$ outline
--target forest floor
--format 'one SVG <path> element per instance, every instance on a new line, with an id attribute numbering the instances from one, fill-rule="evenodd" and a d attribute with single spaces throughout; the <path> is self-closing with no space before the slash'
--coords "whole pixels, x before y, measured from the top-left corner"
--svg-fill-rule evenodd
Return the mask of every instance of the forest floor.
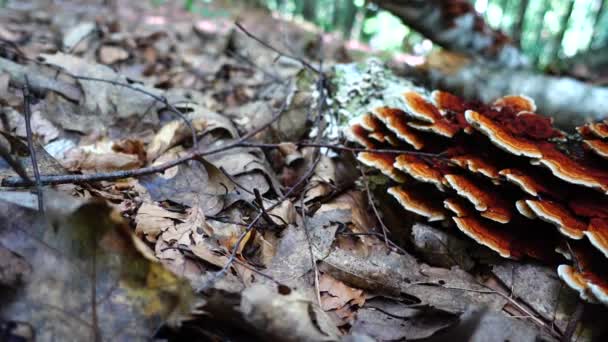
<path id="1" fill-rule="evenodd" d="M 22 337 L 27 340 L 106 341 L 195 338 L 199 340 L 425 340 L 558 340 L 567 334 L 578 302 L 576 293 L 564 287 L 551 267 L 499 259 L 486 249 L 405 216 L 382 190 L 376 175 L 356 163 L 352 149 L 343 143 L 344 116 L 334 110 L 333 65 L 363 60 L 370 52 L 345 46 L 336 35 L 320 34 L 313 27 L 276 18 L 264 10 L 206 5 L 204 18 L 176 7 L 118 1 L 112 6 L 43 1 L 23 2 L 0 10 L 0 217 L 0 296 L 0 336 Z M 575 334 L 585 341 L 597 320 L 587 318 Z M 600 309 L 593 306 L 585 312 L 591 317 Z"/>

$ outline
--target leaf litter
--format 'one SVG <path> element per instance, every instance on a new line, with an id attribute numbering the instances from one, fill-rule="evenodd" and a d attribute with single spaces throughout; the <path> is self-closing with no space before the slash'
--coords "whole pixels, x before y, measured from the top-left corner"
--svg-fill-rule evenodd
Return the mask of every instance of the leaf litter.
<path id="1" fill-rule="evenodd" d="M 24 29 L 7 31 L 13 34 L 51 35 L 48 44 L 7 35 L 20 50 L 0 45 L 1 148 L 0 171 L 0 257 L 0 284 L 7 304 L 0 309 L 0 324 L 22 324 L 42 340 L 147 340 L 154 338 L 318 340 L 438 340 L 453 332 L 480 342 L 489 336 L 512 340 L 557 340 L 565 330 L 577 298 L 561 286 L 553 273 L 536 265 L 500 261 L 486 256 L 488 251 L 450 236 L 449 231 L 416 223 L 416 217 L 395 217 L 375 175 L 361 178 L 349 150 L 331 149 L 327 142 L 342 146 L 327 127 L 345 109 L 321 101 L 335 61 L 343 59 L 343 46 L 331 41 L 321 50 L 324 70 L 315 61 L 320 55 L 310 49 L 324 39 L 316 32 L 257 10 L 242 17 L 240 24 L 255 34 L 255 39 L 232 24 L 234 16 L 206 20 L 173 8 L 174 15 L 165 15 L 170 3 L 157 8 L 144 4 L 121 5 L 116 12 L 102 6 L 98 12 L 84 9 L 80 19 L 60 20 L 67 13 L 60 6 L 34 9 L 31 15 L 16 9 L 12 21 L 0 16 L 0 29 L 20 23 Z M 18 177 L 8 160 L 17 160 L 30 176 L 33 168 L 26 141 L 33 140 L 44 185 L 42 198 L 10 182 Z M 21 95 L 25 85 L 35 93 L 32 136 L 27 135 Z M 579 341 L 592 338 L 588 327 L 598 323 L 591 320 L 581 323 Z M 383 224 L 390 227 L 392 241 L 384 240 Z M 340 96 L 351 85 L 329 92 Z M 369 205 L 374 202 L 382 213 L 378 217 Z M 38 201 L 43 201 L 45 213 L 37 212 Z M 355 84 L 368 82 L 354 74 Z M 258 40 L 271 43 L 272 49 L 263 47 Z M 68 176 L 50 181 L 44 176 Z M 138 17 L 140 25 L 129 24 Z"/>

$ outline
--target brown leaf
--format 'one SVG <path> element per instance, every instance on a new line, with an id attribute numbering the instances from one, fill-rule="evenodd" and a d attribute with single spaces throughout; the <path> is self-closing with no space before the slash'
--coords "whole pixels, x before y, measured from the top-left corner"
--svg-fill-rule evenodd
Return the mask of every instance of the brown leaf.
<path id="1" fill-rule="evenodd" d="M 325 273 L 321 275 L 319 283 L 319 290 L 328 294 L 324 299 L 322 303 L 322 308 L 326 311 L 339 308 L 354 300 L 361 304 L 365 302 L 363 290 L 357 289 L 349 286 Z"/>
<path id="2" fill-rule="evenodd" d="M 179 213 L 171 212 L 155 204 L 146 202 L 140 206 L 135 217 L 136 226 L 135 233 L 138 235 L 144 235 L 148 241 L 154 242 L 163 231 L 175 226 L 175 220 L 184 220 L 184 215 Z"/>
<path id="3" fill-rule="evenodd" d="M 188 114 L 186 118 L 194 129 L 197 135 L 203 135 L 216 130 L 220 130 L 226 133 L 231 139 L 238 135 L 237 131 L 228 119 L 199 105 L 192 104 L 180 105 L 178 108 Z M 191 141 L 192 134 L 191 130 L 182 119 L 176 119 L 164 125 L 157 133 L 150 144 L 147 149 L 148 158 L 149 162 L 154 160 L 163 153 L 172 147 L 186 140 Z"/>
<path id="4" fill-rule="evenodd" d="M 132 234 L 126 223 L 104 201 L 96 200 L 87 201 L 54 191 L 46 191 L 45 196 L 46 211 L 44 217 L 33 211 L 4 202 L 0 202 L 0 215 L 7 228 L 0 231 L 0 242 L 4 245 L 10 244 L 32 267 L 32 276 L 25 282 L 17 295 L 3 304 L 3 312 L 10 317 L 21 317 L 35 328 L 37 339 L 84 340 L 94 339 L 98 334 L 102 339 L 131 340 L 147 335 L 167 318 L 175 325 L 188 314 L 196 301 L 188 284 L 163 268 L 150 253 L 148 248 Z M 91 306 L 91 298 L 97 298 L 95 304 Z"/>
<path id="5" fill-rule="evenodd" d="M 33 135 L 40 140 L 42 144 L 46 144 L 55 139 L 59 136 L 60 132 L 39 110 L 35 110 L 32 114 L 30 121 Z M 25 118 L 22 114 L 11 108 L 5 108 L 3 111 L 6 116 L 9 125 L 8 129 L 13 130 L 18 137 L 26 137 L 27 135 L 26 131 Z"/>
<path id="6" fill-rule="evenodd" d="M 143 162 L 138 151 L 131 151 L 137 154 L 130 154 L 116 151 L 121 148 L 116 149 L 115 146 L 121 146 L 121 142 L 102 140 L 90 145 L 81 146 L 70 150 L 65 153 L 62 163 L 65 167 L 74 170 L 106 171 L 115 170 L 126 170 L 141 167 Z"/>
<path id="7" fill-rule="evenodd" d="M 121 47 L 109 45 L 104 45 L 99 48 L 99 59 L 101 63 L 106 64 L 112 64 L 126 60 L 129 56 L 129 54 L 126 50 Z"/>

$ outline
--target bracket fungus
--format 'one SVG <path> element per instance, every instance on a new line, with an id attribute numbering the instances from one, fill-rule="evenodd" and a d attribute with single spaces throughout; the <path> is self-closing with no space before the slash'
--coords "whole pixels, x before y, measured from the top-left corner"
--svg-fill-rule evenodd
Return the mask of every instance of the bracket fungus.
<path id="1" fill-rule="evenodd" d="M 531 258 L 556 265 L 559 277 L 587 301 L 608 304 L 608 159 L 608 121 L 590 123 L 577 128 L 577 133 L 567 134 L 555 128 L 551 118 L 536 113 L 536 105 L 531 98 L 520 95 L 507 95 L 489 104 L 468 102 L 448 92 L 436 90 L 429 95 L 412 91 L 404 91 L 400 108 L 378 107 L 352 121 L 348 130 L 348 140 L 367 148 L 356 156 L 360 162 L 381 172 L 390 178 L 393 185 L 387 190 L 404 209 L 431 221 L 441 221 L 454 226 L 471 238 L 506 258 L 516 259 Z"/>

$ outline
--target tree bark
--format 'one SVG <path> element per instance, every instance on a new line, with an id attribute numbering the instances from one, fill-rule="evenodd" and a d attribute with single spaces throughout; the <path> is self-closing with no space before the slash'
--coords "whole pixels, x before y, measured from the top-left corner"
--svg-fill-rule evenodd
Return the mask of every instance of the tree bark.
<path id="1" fill-rule="evenodd" d="M 603 11 L 605 7 L 605 1 L 603 0 L 598 0 L 599 2 L 599 6 L 596 11 L 593 22 L 593 31 L 590 45 L 592 45 L 593 46 L 596 42 L 598 36 L 599 36 L 601 28 L 599 25 L 601 16 Z"/>
<path id="2" fill-rule="evenodd" d="M 302 11 L 302 16 L 307 20 L 311 22 L 315 22 L 316 16 L 316 1 L 304 1 Z"/>
<path id="3" fill-rule="evenodd" d="M 529 3 L 529 0 L 522 0 L 519 5 L 517 21 L 516 21 L 512 36 L 513 40 L 517 46 L 521 46 L 521 37 L 523 30 L 523 26 L 527 8 Z"/>
<path id="4" fill-rule="evenodd" d="M 553 117 L 559 127 L 566 128 L 581 124 L 589 120 L 596 120 L 607 116 L 606 107 L 608 107 L 608 88 L 596 86 L 572 78 L 548 76 L 527 69 L 507 69 L 486 64 L 472 63 L 451 74 L 440 73 L 434 69 L 429 71 L 427 75 L 433 88 L 447 89 L 470 100 L 475 99 L 490 102 L 499 97 L 510 94 L 523 94 L 529 96 L 535 100 L 539 113 Z"/>
<path id="5" fill-rule="evenodd" d="M 472 5 L 467 0 L 412 0 L 408 1 L 390 0 L 372 0 L 377 5 L 399 17 L 403 22 L 431 40 L 449 50 L 467 54 L 481 56 L 504 66 L 511 67 L 526 66 L 530 63 L 527 58 L 512 42 L 504 33 L 491 29 L 475 11 Z"/>
<path id="6" fill-rule="evenodd" d="M 569 20 L 571 16 L 574 6 L 576 0 L 570 0 L 566 11 L 562 17 L 560 23 L 560 30 L 556 36 L 553 43 L 552 54 L 551 62 L 557 60 L 559 52 L 560 51 L 564 36 L 567 29 Z"/>

